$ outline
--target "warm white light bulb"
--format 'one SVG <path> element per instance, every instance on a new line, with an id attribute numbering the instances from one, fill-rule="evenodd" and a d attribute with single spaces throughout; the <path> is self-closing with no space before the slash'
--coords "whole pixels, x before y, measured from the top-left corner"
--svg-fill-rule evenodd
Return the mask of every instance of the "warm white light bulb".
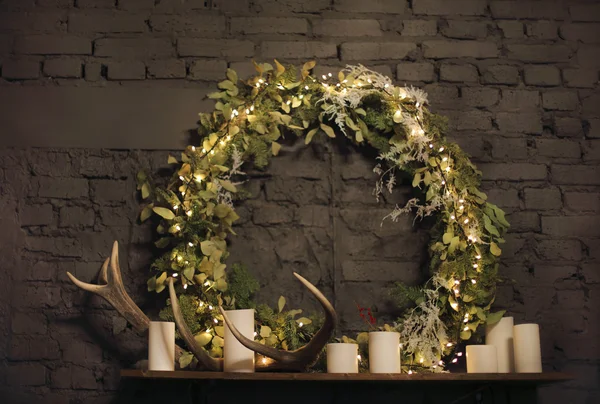
<path id="1" fill-rule="evenodd" d="M 193 247 L 194 246 L 192 242 L 190 242 L 187 244 L 191 247 Z"/>
<path id="2" fill-rule="evenodd" d="M 204 284 L 204 286 L 209 286 L 210 284 L 209 280 L 208 282 L 207 280 Z"/>
<path id="3" fill-rule="evenodd" d="M 455 220 L 455 215 L 452 215 L 450 216 L 451 220 Z"/>
<path id="4" fill-rule="evenodd" d="M 442 161 L 443 159 L 443 163 L 444 162 L 448 161 L 448 158 L 447 157 L 443 157 Z"/>
<path id="5" fill-rule="evenodd" d="M 464 354 L 462 352 L 458 352 L 457 355 L 458 356 L 460 357 Z"/>
<path id="6" fill-rule="evenodd" d="M 218 324 L 218 320 L 216 318 L 213 320 L 215 324 Z"/>
<path id="7" fill-rule="evenodd" d="M 473 268 L 476 268 L 474 269 L 478 268 L 478 264 L 473 264 Z"/>
<path id="8" fill-rule="evenodd" d="M 410 369 L 408 372 L 409 375 L 412 375 L 413 373 L 412 369 L 411 371 Z"/>
<path id="9" fill-rule="evenodd" d="M 322 76 L 323 81 L 324 80 L 328 79 L 327 78 L 327 77 L 324 73 Z"/>
<path id="10" fill-rule="evenodd" d="M 433 144 L 429 144 L 429 148 L 433 149 L 432 148 L 434 147 Z"/>
<path id="11" fill-rule="evenodd" d="M 178 273 L 173 273 L 172 276 L 173 277 L 175 278 L 178 277 Z"/>
<path id="12" fill-rule="evenodd" d="M 179 225 L 176 225 L 175 228 L 176 231 L 180 231 L 181 229 Z"/>
<path id="13" fill-rule="evenodd" d="M 471 279 L 471 283 L 474 284 L 478 283 L 477 282 L 475 279 Z"/>
<path id="14" fill-rule="evenodd" d="M 209 310 L 213 310 L 213 306 L 211 305 L 209 305 Z"/>
<path id="15" fill-rule="evenodd" d="M 452 361 L 452 363 L 457 363 L 458 359 L 456 358 L 455 357 Z"/>
<path id="16" fill-rule="evenodd" d="M 467 218 L 462 222 L 465 224 L 467 224 L 469 221 L 469 219 Z"/>
<path id="17" fill-rule="evenodd" d="M 451 168 L 450 167 L 446 167 L 445 171 L 448 172 L 452 171 L 451 170 Z"/>
<path id="18" fill-rule="evenodd" d="M 304 324 L 302 323 L 304 322 L 299 322 L 298 326 L 301 328 Z"/>
<path id="19" fill-rule="evenodd" d="M 360 354 L 358 356 L 357 354 L 357 358 L 360 362 L 362 358 Z"/>
<path id="20" fill-rule="evenodd" d="M 177 210 L 179 206 L 178 205 L 174 205 L 173 208 L 175 210 Z"/>
<path id="21" fill-rule="evenodd" d="M 476 259 L 480 260 L 478 259 L 481 259 L 481 255 L 477 255 L 476 258 Z"/>
<path id="22" fill-rule="evenodd" d="M 182 288 L 187 289 L 188 285 L 187 283 L 182 286 L 184 287 Z"/>
<path id="23" fill-rule="evenodd" d="M 453 344 L 449 342 L 449 343 L 446 344 L 447 347 L 451 347 Z M 441 360 L 439 364 L 442 365 L 443 363 Z"/>
<path id="24" fill-rule="evenodd" d="M 265 357 L 262 358 L 262 363 L 265 364 L 267 363 L 267 358 Z"/>
<path id="25" fill-rule="evenodd" d="M 440 152 L 440 153 L 444 151 L 444 147 L 440 147 L 438 151 Z"/>
<path id="26" fill-rule="evenodd" d="M 466 325 L 463 329 L 463 331 L 468 331 L 469 329 L 468 325 L 467 327 Z"/>

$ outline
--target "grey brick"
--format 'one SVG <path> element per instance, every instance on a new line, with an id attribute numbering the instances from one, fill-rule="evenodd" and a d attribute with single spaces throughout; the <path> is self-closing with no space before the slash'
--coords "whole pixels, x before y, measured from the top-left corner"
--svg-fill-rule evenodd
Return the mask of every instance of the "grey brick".
<path id="1" fill-rule="evenodd" d="M 403 27 L 401 32 L 403 36 L 435 36 L 437 33 L 437 22 L 434 20 L 405 20 L 403 23 Z"/>
<path id="2" fill-rule="evenodd" d="M 44 61 L 43 68 L 44 73 L 50 77 L 61 78 L 78 78 L 82 77 L 82 63 L 81 59 L 67 58 L 59 58 L 55 59 L 51 59 Z"/>
<path id="3" fill-rule="evenodd" d="M 224 61 L 220 60 L 197 60 L 193 61 L 190 67 L 190 73 L 191 79 L 195 80 L 214 81 L 220 81 L 224 79 L 224 75 L 227 69 L 227 65 Z"/>
<path id="4" fill-rule="evenodd" d="M 494 161 L 501 162 L 507 161 L 524 160 L 529 157 L 528 145 L 526 139 L 522 138 L 516 138 L 494 137 L 491 141 L 492 148 L 491 152 Z"/>
<path id="5" fill-rule="evenodd" d="M 121 62 L 115 61 L 111 61 L 107 63 L 107 78 L 110 80 L 142 80 L 146 78 L 146 68 L 144 62 L 131 61 Z"/>
<path id="6" fill-rule="evenodd" d="M 161 79 L 180 78 L 184 78 L 186 75 L 186 68 L 185 61 L 180 59 L 171 59 L 169 60 L 157 60 L 148 62 L 147 69 L 148 77 L 153 78 Z M 222 72 L 226 70 L 223 68 Z"/>
<path id="7" fill-rule="evenodd" d="M 407 276 L 417 280 L 419 271 L 418 264 L 411 262 L 369 261 L 345 261 L 341 263 L 343 276 L 345 281 L 391 281 L 397 279 L 397 275 L 398 271 L 402 271 Z"/>
<path id="8" fill-rule="evenodd" d="M 177 42 L 177 49 L 179 56 L 221 57 L 246 57 L 254 55 L 254 43 L 249 41 L 235 40 L 222 40 L 210 39 L 188 38 L 180 38 Z"/>
<path id="9" fill-rule="evenodd" d="M 147 17 L 143 14 L 138 13 L 132 14 L 123 12 L 105 11 L 93 10 L 95 11 L 87 11 L 73 12 L 69 14 L 69 23 L 68 21 L 69 32 L 80 33 L 98 32 L 103 33 L 142 33 L 147 31 L 147 26 L 145 21 Z"/>
<path id="10" fill-rule="evenodd" d="M 538 212 L 515 212 L 507 215 L 507 220 L 511 225 L 511 232 L 521 233 L 526 232 L 540 232 L 540 218 Z"/>
<path id="11" fill-rule="evenodd" d="M 413 0 L 413 14 L 438 15 L 454 15 L 477 16 L 485 15 L 487 5 L 485 0 L 454 0 L 450 2 L 443 0 Z"/>
<path id="12" fill-rule="evenodd" d="M 519 80 L 519 72 L 517 67 L 509 65 L 492 65 L 481 69 L 482 75 L 482 81 L 487 84 L 501 84 L 514 85 L 518 84 Z"/>
<path id="13" fill-rule="evenodd" d="M 318 36 L 335 37 L 373 36 L 381 36 L 382 34 L 380 23 L 376 20 L 362 19 L 321 19 L 312 21 L 313 33 Z"/>
<path id="14" fill-rule="evenodd" d="M 600 169 L 598 166 L 588 165 L 567 165 L 553 164 L 551 167 L 551 180 L 553 184 L 586 185 L 600 185 Z"/>
<path id="15" fill-rule="evenodd" d="M 265 34 L 269 33 L 278 34 L 308 34 L 308 24 L 306 19 L 299 18 L 277 17 L 235 17 L 231 19 L 231 31 L 235 34 Z M 332 23 L 337 20 L 325 20 L 325 22 L 332 21 Z"/>
<path id="16" fill-rule="evenodd" d="M 49 10 L 44 10 L 44 12 L 15 12 L 0 10 L 0 31 L 6 31 L 21 32 L 29 34 L 39 32 L 57 32 L 64 31 L 63 24 L 67 17 L 62 12 Z"/>
<path id="17" fill-rule="evenodd" d="M 577 60 L 580 66 L 584 68 L 596 68 L 597 71 L 600 66 L 600 46 L 594 45 L 579 45 L 577 53 Z"/>
<path id="18" fill-rule="evenodd" d="M 84 75 L 86 80 L 89 81 L 93 82 L 98 81 L 102 78 L 102 64 L 97 62 L 87 62 L 84 67 Z"/>
<path id="19" fill-rule="evenodd" d="M 600 236 L 600 216 L 542 216 L 542 233 L 554 236 L 579 237 L 596 237 Z"/>
<path id="20" fill-rule="evenodd" d="M 547 45 L 537 44 L 533 45 L 525 44 L 508 44 L 506 46 L 509 58 L 525 62 L 539 63 L 556 62 L 564 62 L 568 61 L 572 53 L 571 49 L 567 45 L 552 44 Z"/>
<path id="21" fill-rule="evenodd" d="M 580 212 L 587 211 L 600 212 L 600 194 L 596 192 L 565 192 L 565 207 L 570 210 Z"/>
<path id="22" fill-rule="evenodd" d="M 548 157 L 567 158 L 572 158 L 577 159 L 581 158 L 581 150 L 579 143 L 564 139 L 536 139 L 536 145 L 539 155 Z"/>
<path id="23" fill-rule="evenodd" d="M 576 4 L 569 7 L 570 14 L 573 21 L 600 21 L 600 4 Z"/>
<path id="24" fill-rule="evenodd" d="M 538 21 L 534 22 L 526 23 L 526 31 L 528 36 L 533 38 L 540 39 L 556 39 L 558 36 L 558 29 L 557 24 L 553 21 Z"/>
<path id="25" fill-rule="evenodd" d="M 501 94 L 502 96 L 499 105 L 499 109 L 505 111 L 537 110 L 540 104 L 540 97 L 538 91 L 502 89 Z"/>
<path id="26" fill-rule="evenodd" d="M 175 49 L 170 39 L 166 38 L 103 38 L 95 41 L 94 55 L 102 57 L 112 57 L 124 59 L 143 59 L 166 58 L 175 56 Z"/>
<path id="27" fill-rule="evenodd" d="M 54 35 L 30 35 L 17 38 L 14 45 L 15 54 L 41 54 L 86 55 L 90 55 L 92 51 L 91 41 L 87 38 L 74 36 Z"/>
<path id="28" fill-rule="evenodd" d="M 399 42 L 387 42 L 383 43 L 345 43 L 341 45 L 341 60 L 382 60 L 393 59 L 391 60 L 403 59 L 416 49 L 416 45 L 413 43 Z"/>
<path id="29" fill-rule="evenodd" d="M 126 201 L 130 199 L 132 195 L 130 188 L 130 183 L 127 181 L 101 180 L 91 180 L 92 197 L 96 202 L 113 201 Z"/>
<path id="30" fill-rule="evenodd" d="M 367 2 L 360 0 L 336 0 L 334 3 L 334 9 L 340 11 L 354 13 L 370 13 L 393 14 L 404 14 L 408 8 L 406 0 L 374 0 Z"/>
<path id="31" fill-rule="evenodd" d="M 474 39 L 487 37 L 488 31 L 488 26 L 486 22 L 454 20 L 449 20 L 446 25 L 441 27 L 441 32 L 445 37 L 463 39 Z"/>
<path id="32" fill-rule="evenodd" d="M 559 210 L 562 206 L 562 197 L 559 189 L 555 188 L 546 188 L 542 189 L 536 188 L 526 188 L 524 192 L 526 208 L 532 210 Z"/>
<path id="33" fill-rule="evenodd" d="M 560 27 L 560 33 L 562 38 L 566 40 L 575 41 L 580 41 L 584 43 L 600 43 L 600 24 L 576 23 L 578 24 L 565 24 Z"/>
<path id="34" fill-rule="evenodd" d="M 33 189 L 36 195 L 41 197 L 65 199 L 69 199 L 89 196 L 88 183 L 86 179 L 70 178 L 39 177 L 33 184 Z"/>
<path id="35" fill-rule="evenodd" d="M 479 78 L 477 68 L 472 65 L 464 65 L 446 64 L 442 64 L 440 68 L 440 81 L 457 82 L 477 82 Z"/>
<path id="36" fill-rule="evenodd" d="M 34 252 L 41 252 L 50 254 L 59 257 L 80 257 L 82 252 L 80 243 L 78 239 L 63 237 L 28 237 L 26 243 L 26 250 Z M 57 297 L 53 296 L 53 289 L 41 289 L 31 288 L 30 292 L 33 296 L 43 292 L 45 299 L 49 300 L 48 306 L 55 306 L 60 300 L 60 292 L 57 292 Z M 30 301 L 29 296 L 18 296 L 25 301 Z M 36 302 L 31 301 L 29 307 L 36 307 Z"/>
<path id="37" fill-rule="evenodd" d="M 92 8 L 107 9 L 114 8 L 116 4 L 115 0 L 77 0 L 77 8 Z M 71 1 L 67 0 L 66 3 L 71 3 Z"/>
<path id="38" fill-rule="evenodd" d="M 544 65 L 535 65 L 531 66 L 526 66 L 524 69 L 524 79 L 525 83 L 529 85 L 542 86 L 557 86 L 561 84 L 560 70 L 556 66 Z"/>
<path id="39" fill-rule="evenodd" d="M 492 129 L 491 113 L 484 111 L 473 110 L 469 111 L 465 111 L 460 113 L 456 118 L 452 120 L 455 124 L 457 130 L 479 130 L 483 131 Z"/>
<path id="40" fill-rule="evenodd" d="M 47 318 L 41 313 L 29 313 L 17 312 L 12 315 L 11 328 L 13 333 L 18 334 L 25 334 L 29 335 L 36 334 L 47 334 Z"/>
<path id="41" fill-rule="evenodd" d="M 40 69 L 40 62 L 36 61 L 28 60 L 14 59 L 10 59 L 2 63 L 2 76 L 6 79 L 35 79 L 39 77 Z"/>
<path id="42" fill-rule="evenodd" d="M 588 130 L 586 134 L 586 137 L 591 138 L 600 138 L 600 119 L 590 119 L 586 122 L 588 122 Z"/>
<path id="43" fill-rule="evenodd" d="M 520 200 L 518 192 L 516 189 L 493 189 L 484 191 L 488 195 L 488 200 L 493 203 L 502 208 L 516 208 L 520 207 Z"/>
<path id="44" fill-rule="evenodd" d="M 448 40 L 446 41 L 437 40 L 433 41 L 424 41 L 422 45 L 424 56 L 427 58 L 437 59 L 450 58 L 470 57 L 477 58 L 492 58 L 497 56 L 499 52 L 496 44 L 492 42 L 468 41 L 458 41 Z"/>
<path id="45" fill-rule="evenodd" d="M 493 18 L 516 19 L 559 19 L 564 18 L 563 13 L 563 5 L 561 0 L 545 0 L 542 7 L 539 1 L 510 0 L 512 1 L 491 1 L 490 6 Z"/>
<path id="46" fill-rule="evenodd" d="M 582 249 L 581 242 L 577 240 L 542 240 L 537 243 L 536 252 L 542 257 L 549 260 L 566 261 L 577 261 L 581 260 L 582 254 Z"/>
<path id="47" fill-rule="evenodd" d="M 523 38 L 525 35 L 525 31 L 523 23 L 516 21 L 498 21 L 497 23 L 498 27 L 502 32 L 504 38 L 512 39 Z"/>
<path id="48" fill-rule="evenodd" d="M 573 91 L 553 91 L 542 93 L 543 106 L 545 109 L 556 110 L 574 110 L 578 108 L 579 104 L 579 99 L 577 93 Z"/>
<path id="49" fill-rule="evenodd" d="M 446 108 L 451 109 L 457 107 L 459 99 L 458 92 L 458 88 L 455 86 L 440 85 L 436 83 L 428 85 L 424 88 L 428 95 L 429 102 L 433 105 L 435 105 L 439 108 Z"/>
<path id="50" fill-rule="evenodd" d="M 592 140 L 583 143 L 584 161 L 588 162 L 595 161 L 597 162 L 600 161 L 600 141 Z"/>
<path id="51" fill-rule="evenodd" d="M 400 81 L 417 81 L 430 82 L 435 81 L 436 75 L 435 76 L 434 66 L 430 63 L 404 62 L 396 65 L 396 78 Z"/>
<path id="52" fill-rule="evenodd" d="M 155 0 L 118 0 L 118 8 L 122 10 L 130 11 L 145 10 L 152 10 L 155 5 Z"/>
<path id="53" fill-rule="evenodd" d="M 512 181 L 535 180 L 545 180 L 547 177 L 547 167 L 542 164 L 516 163 L 503 163 L 501 164 L 487 163 L 485 164 L 479 164 L 479 169 L 482 171 L 484 180 L 505 180 Z"/>
<path id="54" fill-rule="evenodd" d="M 467 106 L 472 107 L 489 107 L 497 104 L 499 100 L 499 91 L 498 89 L 483 87 L 463 87 L 461 92 L 462 94 L 462 98 Z"/>
<path id="55" fill-rule="evenodd" d="M 583 134 L 583 129 L 581 120 L 579 118 L 559 117 L 555 117 L 554 120 L 555 133 L 557 137 L 581 137 Z"/>
<path id="56" fill-rule="evenodd" d="M 267 11 L 273 13 L 283 14 L 296 13 L 317 13 L 331 8 L 331 0 L 312 0 L 308 1 L 286 0 L 253 0 L 251 10 L 260 13 Z M 223 11 L 230 11 L 239 12 L 240 6 L 240 1 L 234 2 L 224 2 L 219 5 Z M 350 9 L 354 6 L 350 0 L 347 5 Z M 232 10 L 226 8 L 229 3 Z M 336 3 L 338 7 L 344 3 Z"/>
<path id="57" fill-rule="evenodd" d="M 598 82 L 598 71 L 594 69 L 564 69 L 562 74 L 565 82 L 565 86 L 569 87 L 584 88 L 593 88 Z"/>
<path id="58" fill-rule="evenodd" d="M 329 207 L 325 206 L 311 205 L 306 206 L 301 206 L 296 210 L 294 220 L 298 222 L 299 224 L 304 226 L 321 227 L 328 227 L 330 224 L 330 211 Z"/>
<path id="59" fill-rule="evenodd" d="M 8 383 L 14 386 L 42 386 L 46 384 L 46 367 L 39 363 L 17 363 L 9 365 L 8 369 Z"/>
<path id="60" fill-rule="evenodd" d="M 224 16 L 200 14 L 190 14 L 186 15 L 176 14 L 170 14 L 166 15 L 152 15 L 149 21 L 152 31 L 160 33 L 164 32 L 177 33 L 184 33 L 194 35 L 198 35 L 204 37 L 219 37 L 225 33 L 226 25 L 226 21 Z"/>
<path id="61" fill-rule="evenodd" d="M 501 132 L 516 132 L 536 134 L 541 134 L 543 129 L 541 117 L 538 113 L 500 112 L 499 112 L 496 115 L 496 121 Z"/>
<path id="62" fill-rule="evenodd" d="M 20 222 L 22 226 L 33 226 L 48 225 L 54 223 L 54 216 L 53 209 L 52 205 L 48 204 L 41 205 L 29 205 L 25 206 L 21 212 L 20 217 Z"/>
<path id="63" fill-rule="evenodd" d="M 282 224 L 290 223 L 293 219 L 293 215 L 289 208 L 284 206 L 276 205 L 266 205 L 265 208 L 254 210 L 252 218 L 253 223 L 257 225 Z"/>
<path id="64" fill-rule="evenodd" d="M 89 227 L 94 225 L 95 221 L 95 214 L 93 210 L 89 208 L 78 207 L 74 206 L 75 207 L 62 207 L 60 210 L 59 223 L 59 227 L 77 227 L 82 226 Z"/>

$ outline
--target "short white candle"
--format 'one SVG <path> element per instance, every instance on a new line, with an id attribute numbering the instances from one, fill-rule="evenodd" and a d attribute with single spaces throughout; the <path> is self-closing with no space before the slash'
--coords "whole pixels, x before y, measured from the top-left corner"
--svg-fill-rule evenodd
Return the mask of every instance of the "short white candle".
<path id="1" fill-rule="evenodd" d="M 399 342 L 400 334 L 396 332 L 369 332 L 369 367 L 370 373 L 401 373 L 400 347 Z"/>
<path id="2" fill-rule="evenodd" d="M 504 317 L 498 322 L 494 324 L 486 326 L 486 345 L 491 345 L 495 346 L 497 350 L 498 366 L 498 373 L 509 373 L 514 372 L 513 330 L 514 322 L 513 317 Z"/>
<path id="3" fill-rule="evenodd" d="M 149 325 L 149 350 L 148 354 L 149 360 L 149 370 L 156 371 L 174 371 L 175 351 L 175 323 L 171 322 L 155 322 L 151 321 Z"/>
<path id="4" fill-rule="evenodd" d="M 515 369 L 517 373 L 542 373 L 542 368 L 541 349 L 539 328 L 539 324 L 523 324 L 514 326 L 513 330 L 514 340 Z"/>
<path id="5" fill-rule="evenodd" d="M 467 373 L 497 373 L 498 369 L 497 353 L 495 345 L 468 345 L 466 348 Z"/>
<path id="6" fill-rule="evenodd" d="M 254 352 L 243 346 L 235 337 L 231 332 L 226 323 L 224 323 L 225 327 L 224 334 L 224 350 L 223 354 L 224 360 L 224 372 L 254 372 L 255 366 L 254 358 L 255 358 Z M 244 309 L 240 310 L 229 310 L 225 312 L 227 316 L 240 333 L 251 340 L 254 340 L 254 309 Z"/>
<path id="7" fill-rule="evenodd" d="M 327 345 L 327 373 L 358 373 L 358 345 L 351 343 L 331 343 Z"/>

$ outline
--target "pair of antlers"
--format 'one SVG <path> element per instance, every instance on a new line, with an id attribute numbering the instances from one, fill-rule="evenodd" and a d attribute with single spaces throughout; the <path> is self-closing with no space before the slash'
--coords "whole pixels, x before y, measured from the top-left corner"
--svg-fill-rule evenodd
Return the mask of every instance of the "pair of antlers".
<path id="1" fill-rule="evenodd" d="M 227 316 L 223 308 L 219 307 L 225 322 L 237 340 L 247 348 L 259 354 L 272 359 L 272 361 L 256 361 L 256 370 L 263 371 L 283 370 L 292 371 L 303 371 L 315 362 L 323 348 L 331 337 L 337 322 L 337 316 L 333 307 L 327 299 L 318 289 L 299 274 L 294 273 L 297 279 L 312 293 L 322 306 L 325 313 L 325 320 L 321 328 L 306 345 L 294 351 L 281 350 L 261 344 L 247 338 L 241 334 Z M 116 240 L 113 245 L 111 257 L 106 259 L 103 264 L 98 279 L 98 284 L 83 283 L 67 271 L 67 275 L 74 284 L 81 289 L 95 294 L 103 298 L 117 310 L 138 332 L 146 332 L 149 326 L 150 320 L 128 295 L 124 287 L 119 265 L 118 244 Z M 169 278 L 169 292 L 176 325 L 182 338 L 201 366 L 206 370 L 223 371 L 223 359 L 211 357 L 205 349 L 197 344 L 189 328 L 183 318 L 179 305 L 172 278 Z M 184 350 L 176 345 L 175 354 L 177 363 Z"/>

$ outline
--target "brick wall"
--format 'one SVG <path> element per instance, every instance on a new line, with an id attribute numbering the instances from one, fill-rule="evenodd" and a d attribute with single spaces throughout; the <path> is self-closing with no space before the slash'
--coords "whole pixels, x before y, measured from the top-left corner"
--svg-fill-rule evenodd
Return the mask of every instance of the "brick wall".
<path id="1" fill-rule="evenodd" d="M 319 75 L 349 63 L 363 63 L 395 78 L 397 82 L 423 87 L 430 95 L 431 109 L 451 117 L 451 137 L 470 153 L 484 174 L 484 187 L 491 200 L 507 211 L 512 225 L 502 257 L 502 272 L 516 283 L 500 286 L 497 305 L 508 309 L 517 320 L 541 323 L 545 369 L 569 371 L 579 376 L 576 381 L 542 390 L 543 402 L 595 403 L 599 399 L 600 345 L 600 93 L 598 89 L 600 62 L 600 5 L 596 1 L 394 0 L 220 0 L 1 0 L 0 5 L 0 91 L 23 87 L 32 92 L 68 87 L 81 94 L 81 102 L 93 106 L 94 97 L 84 89 L 95 87 L 137 93 L 139 88 L 190 88 L 203 92 L 220 80 L 227 65 L 246 75 L 252 73 L 251 58 L 299 62 L 317 57 Z M 104 143 L 95 135 L 90 148 L 3 148 L 0 152 L 0 253 L 0 391 L 12 402 L 111 402 L 119 385 L 118 369 L 144 356 L 145 345 L 105 303 L 84 295 L 66 281 L 65 270 L 70 270 L 83 280 L 92 280 L 115 238 L 122 242 L 121 263 L 130 294 L 151 314 L 160 302 L 145 292 L 146 268 L 152 257 L 150 228 L 134 224 L 138 209 L 134 179 L 139 168 L 155 171 L 165 166 L 167 151 L 140 151 L 127 140 Z M 374 306 L 384 319 L 390 312 L 386 294 L 391 279 L 420 282 L 427 232 L 422 226 L 412 227 L 410 218 L 380 228 L 380 217 L 389 207 L 408 196 L 404 187 L 390 200 L 377 204 L 371 197 L 373 159 L 337 143 L 285 154 L 275 160 L 269 173 L 254 173 L 249 186 L 255 196 L 240 207 L 239 236 L 232 242 L 232 260 L 244 260 L 263 283 L 260 299 L 273 303 L 283 290 L 293 306 L 316 307 L 289 275 L 295 269 L 317 282 L 335 303 L 345 331 L 360 327 L 353 301 Z M 33 146 L 64 144 L 64 136 L 86 138 L 81 124 L 73 134 L 49 118 Z M 11 124 L 14 114 L 0 113 L 0 122 Z M 169 115 L 175 106 L 164 102 L 164 115 Z M 32 110 L 24 119 L 35 120 L 38 111 Z M 117 119 L 117 111 L 111 110 L 105 120 Z"/>

